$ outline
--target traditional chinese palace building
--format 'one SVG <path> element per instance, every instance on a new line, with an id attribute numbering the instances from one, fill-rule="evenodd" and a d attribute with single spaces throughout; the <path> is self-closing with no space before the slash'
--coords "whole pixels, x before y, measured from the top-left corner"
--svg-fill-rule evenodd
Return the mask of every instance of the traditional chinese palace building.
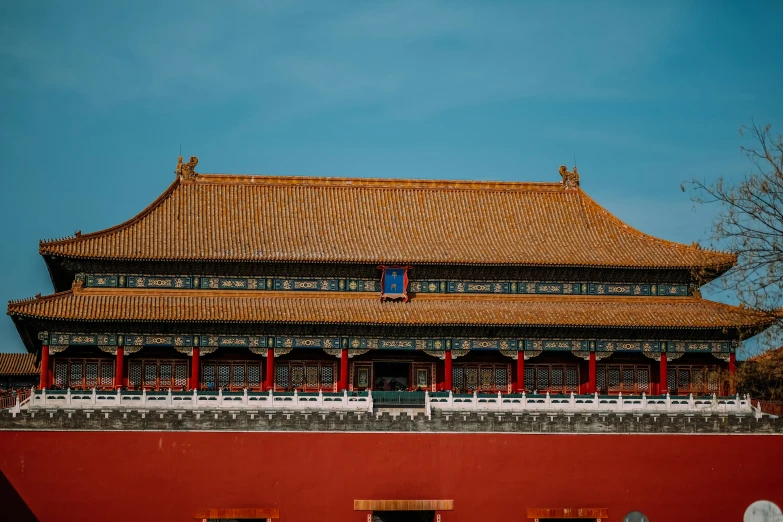
<path id="1" fill-rule="evenodd" d="M 698 289 L 734 266 L 736 255 L 661 240 L 632 229 L 581 190 L 578 174 L 561 167 L 561 182 L 529 183 L 248 176 L 195 173 L 196 159 L 178 164 L 175 181 L 157 200 L 131 220 L 107 230 L 39 243 L 39 250 L 51 275 L 54 293 L 9 303 L 8 310 L 29 353 L 40 361 L 39 400 L 162 399 L 172 408 L 78 410 L 41 408 L 19 413 L 43 424 L 31 432 L 11 430 L 0 434 L 6 444 L 25 449 L 26 475 L 14 463 L 3 470 L 26 506 L 42 520 L 58 520 L 57 509 L 90 510 L 71 519 L 141 520 L 112 505 L 133 499 L 167 520 L 231 518 L 242 508 L 258 518 L 345 520 L 543 520 L 562 518 L 617 520 L 637 508 L 653 520 L 698 520 L 696 507 L 734 521 L 759 494 L 783 501 L 780 491 L 766 486 L 771 463 L 783 464 L 780 437 L 755 435 L 713 437 L 651 434 L 656 431 L 697 433 L 697 418 L 611 415 L 613 422 L 677 423 L 681 428 L 654 428 L 636 436 L 578 433 L 562 413 L 560 434 L 515 434 L 510 415 L 493 417 L 494 429 L 468 428 L 469 416 L 437 413 L 440 428 L 345 429 L 316 412 L 267 428 L 225 429 L 224 419 L 271 423 L 262 406 L 252 415 L 240 409 L 212 414 L 207 402 L 195 413 L 175 406 L 178 398 L 249 401 L 256 397 L 283 401 L 372 398 L 369 412 L 354 422 L 377 422 L 423 406 L 433 400 L 502 401 L 600 400 L 623 404 L 623 396 L 689 401 L 734 395 L 735 348 L 773 322 L 762 313 L 703 299 Z M 81 502 L 29 485 L 30 473 L 64 479 L 68 492 L 83 492 Z M 692 499 L 738 477 L 746 486 L 731 486 L 712 508 Z M 89 487 L 109 479 L 119 491 L 90 495 Z M 723 420 L 741 427 L 760 420 L 732 414 Z M 177 425 L 193 415 L 204 429 Z M 738 465 L 739 449 L 750 454 Z M 608 431 L 634 432 L 633 426 Z"/>

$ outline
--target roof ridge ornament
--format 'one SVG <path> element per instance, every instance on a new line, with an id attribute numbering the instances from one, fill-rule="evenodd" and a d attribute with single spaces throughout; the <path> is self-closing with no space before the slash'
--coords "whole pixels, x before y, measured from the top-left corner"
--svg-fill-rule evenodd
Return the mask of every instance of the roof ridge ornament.
<path id="1" fill-rule="evenodd" d="M 194 156 L 191 157 L 189 162 L 183 164 L 182 156 L 178 156 L 178 162 L 176 167 L 175 174 L 183 179 L 192 179 L 196 177 L 197 173 L 195 172 L 195 168 L 198 163 L 198 158 Z"/>
<path id="2" fill-rule="evenodd" d="M 579 176 L 576 165 L 572 172 L 568 172 L 566 165 L 560 165 L 559 172 L 562 178 L 562 182 L 564 189 L 571 190 L 576 190 L 579 186 Z"/>

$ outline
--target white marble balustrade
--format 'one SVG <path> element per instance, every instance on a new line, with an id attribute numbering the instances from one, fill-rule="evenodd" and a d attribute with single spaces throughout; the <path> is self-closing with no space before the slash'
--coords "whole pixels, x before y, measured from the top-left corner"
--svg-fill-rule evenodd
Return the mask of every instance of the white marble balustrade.
<path id="1" fill-rule="evenodd" d="M 752 413 L 756 410 L 747 396 L 743 397 L 690 396 L 624 396 L 620 394 L 616 396 L 583 395 L 553 396 L 549 394 L 493 395 L 453 395 L 450 391 L 448 396 L 427 394 L 425 406 L 428 415 L 431 410 L 499 412 L 517 413 L 528 412 L 623 412 L 652 413 L 660 412 L 671 413 L 702 413 L 706 412 L 725 413 Z"/>
<path id="2" fill-rule="evenodd" d="M 44 390 L 34 392 L 27 407 L 31 409 L 66 409 L 87 408 L 91 409 L 114 408 L 150 409 L 180 409 L 191 410 L 224 409 L 281 410 L 307 410 L 324 411 L 328 410 L 372 412 L 373 406 L 371 394 L 323 393 L 314 394 L 259 392 L 198 392 L 154 392 L 104 391 L 96 390 L 80 391 L 67 389 L 62 391 Z"/>
<path id="3" fill-rule="evenodd" d="M 155 409 L 172 409 L 195 410 L 218 409 L 345 411 L 373 412 L 372 393 L 319 393 L 229 392 L 185 392 L 109 391 L 93 390 L 81 391 L 69 390 L 35 390 L 29 398 L 14 407 L 17 412 L 26 409 L 93 409 L 124 408 L 148 410 Z M 760 410 L 753 406 L 747 396 L 720 397 L 712 396 L 639 396 L 559 395 L 539 394 L 455 395 L 450 393 L 425 394 L 424 412 L 429 416 L 433 410 L 460 412 L 494 412 L 503 413 L 557 412 L 574 413 L 588 412 L 609 413 L 629 412 L 638 413 L 713 413 L 761 415 Z"/>

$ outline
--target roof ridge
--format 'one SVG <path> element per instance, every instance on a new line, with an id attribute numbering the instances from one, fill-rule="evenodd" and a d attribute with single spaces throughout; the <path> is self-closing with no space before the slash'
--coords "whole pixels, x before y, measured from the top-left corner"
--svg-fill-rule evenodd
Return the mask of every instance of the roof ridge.
<path id="1" fill-rule="evenodd" d="M 440 190 L 447 189 L 451 190 L 522 191 L 543 191 L 564 190 L 562 182 L 511 181 L 493 180 L 482 181 L 478 180 L 461 180 L 406 178 L 363 178 L 320 176 L 272 175 L 205 173 L 200 173 L 194 177 L 184 182 L 195 184 L 218 184 L 223 185 L 236 184 L 282 186 L 318 186 L 340 188 L 418 189 Z"/>

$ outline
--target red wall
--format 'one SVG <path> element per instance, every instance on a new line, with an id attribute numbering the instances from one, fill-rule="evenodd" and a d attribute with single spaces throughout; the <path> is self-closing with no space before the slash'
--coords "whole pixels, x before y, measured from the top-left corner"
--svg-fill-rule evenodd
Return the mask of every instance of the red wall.
<path id="1" fill-rule="evenodd" d="M 40 521 L 188 521 L 197 508 L 279 507 L 282 521 L 366 521 L 366 513 L 353 511 L 353 499 L 454 499 L 456 510 L 442 515 L 443 522 L 523 520 L 528 507 L 607 507 L 612 521 L 620 521 L 626 512 L 639 509 L 653 521 L 740 521 L 747 505 L 762 498 L 783 506 L 783 437 L 775 436 L 397 434 L 171 432 L 0 432 L 0 470 L 8 482 L 0 492 L 10 506 L 9 498 L 17 494 Z M 0 501 L 0 519 L 14 519 L 3 505 Z"/>

